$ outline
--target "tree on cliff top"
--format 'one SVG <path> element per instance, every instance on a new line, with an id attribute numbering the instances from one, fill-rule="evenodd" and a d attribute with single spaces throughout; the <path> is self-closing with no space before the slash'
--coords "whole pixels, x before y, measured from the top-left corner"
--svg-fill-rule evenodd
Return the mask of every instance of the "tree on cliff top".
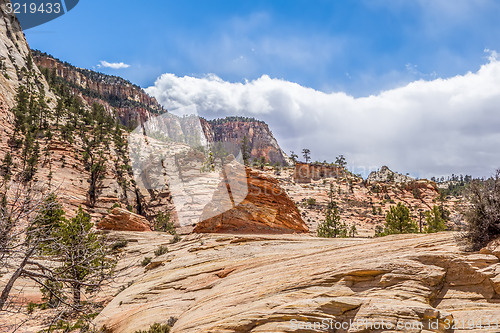
<path id="1" fill-rule="evenodd" d="M 310 159 L 310 153 L 311 153 L 310 149 L 304 148 L 302 151 L 302 153 L 306 163 L 308 163 Z"/>

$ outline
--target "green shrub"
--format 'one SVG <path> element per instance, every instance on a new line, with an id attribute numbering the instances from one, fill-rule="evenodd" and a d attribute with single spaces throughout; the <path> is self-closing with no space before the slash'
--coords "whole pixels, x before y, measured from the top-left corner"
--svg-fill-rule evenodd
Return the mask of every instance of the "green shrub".
<path id="1" fill-rule="evenodd" d="M 168 252 L 168 248 L 166 246 L 160 245 L 154 252 L 155 256 L 157 257 L 162 255 Z"/>
<path id="2" fill-rule="evenodd" d="M 306 202 L 309 207 L 316 205 L 317 202 L 315 198 L 308 198 Z"/>
<path id="3" fill-rule="evenodd" d="M 38 306 L 38 304 L 31 302 L 29 302 L 27 306 L 27 310 L 28 314 L 32 314 L 34 311 Z"/>
<path id="4" fill-rule="evenodd" d="M 444 208 L 442 209 L 438 206 L 434 205 L 431 211 L 425 212 L 427 225 L 424 232 L 429 233 L 433 233 L 443 231 L 447 229 L 445 222 L 446 222 L 446 214 Z"/>
<path id="5" fill-rule="evenodd" d="M 169 212 L 163 213 L 165 212 L 161 212 L 156 216 L 154 224 L 154 228 L 156 231 L 167 232 L 173 235 L 176 233 L 175 227 L 173 222 L 171 221 L 171 217 Z"/>
<path id="6" fill-rule="evenodd" d="M 152 259 L 151 257 L 146 257 L 142 260 L 141 265 L 143 266 L 147 266 L 150 262 L 151 264 Z"/>
<path id="7" fill-rule="evenodd" d="M 168 324 L 164 324 L 156 323 L 152 325 L 151 325 L 148 330 L 138 330 L 134 332 L 137 333 L 168 333 L 171 331 L 171 327 L 173 327 L 167 323 Z"/>
<path id="8" fill-rule="evenodd" d="M 126 240 L 118 240 L 110 246 L 111 251 L 115 251 L 119 249 L 124 248 L 128 245 L 128 241 Z"/>
<path id="9" fill-rule="evenodd" d="M 386 215 L 386 221 L 384 230 L 383 235 L 395 234 L 414 233 L 418 232 L 418 227 L 416 223 L 411 219 L 410 214 L 410 209 L 400 202 L 395 206 L 391 206 L 390 211 Z"/>
<path id="10" fill-rule="evenodd" d="M 172 244 L 176 243 L 180 241 L 181 241 L 181 237 L 176 233 L 172 236 L 174 236 L 171 241 Z"/>

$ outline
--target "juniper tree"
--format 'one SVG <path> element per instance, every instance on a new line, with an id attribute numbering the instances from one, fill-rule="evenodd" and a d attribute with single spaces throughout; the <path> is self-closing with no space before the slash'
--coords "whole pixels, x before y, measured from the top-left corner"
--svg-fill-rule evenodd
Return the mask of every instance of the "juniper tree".
<path id="1" fill-rule="evenodd" d="M 296 163 L 298 159 L 298 155 L 294 153 L 296 152 L 292 151 L 291 150 L 290 158 L 294 164 Z"/>
<path id="2" fill-rule="evenodd" d="M 459 237 L 459 239 L 466 250 L 476 251 L 487 245 L 490 241 L 500 237 L 500 168 L 493 177 L 484 181 L 474 180 L 470 184 L 466 194 L 470 203 L 470 207 L 465 215 L 466 221 L 465 229 Z"/>

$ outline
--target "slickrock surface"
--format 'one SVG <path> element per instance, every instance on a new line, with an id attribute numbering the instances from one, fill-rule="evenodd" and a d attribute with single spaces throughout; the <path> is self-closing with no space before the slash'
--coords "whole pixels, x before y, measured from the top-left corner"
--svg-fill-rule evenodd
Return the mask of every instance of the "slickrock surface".
<path id="1" fill-rule="evenodd" d="M 97 228 L 105 230 L 126 231 L 151 231 L 150 222 L 142 216 L 138 215 L 127 210 L 122 208 L 116 207 L 105 217 L 97 224 Z"/>
<path id="2" fill-rule="evenodd" d="M 221 205 L 221 202 L 230 200 L 226 183 L 222 182 L 211 203 L 205 207 L 204 215 L 215 216 L 199 222 L 193 230 L 198 233 L 246 233 L 255 234 L 290 233 L 304 233 L 310 231 L 302 219 L 296 206 L 281 187 L 276 179 L 262 172 L 246 168 L 246 177 L 241 177 L 239 186 L 229 189 L 233 192 L 238 191 L 240 187 L 248 190 L 248 194 L 244 200 L 233 208 L 216 216 L 217 211 L 226 206 L 231 207 L 231 203 Z"/>
<path id="3" fill-rule="evenodd" d="M 324 319 L 344 321 L 365 319 L 373 323 L 384 321 L 393 324 L 438 322 L 439 329 L 405 329 L 385 331 L 416 332 L 445 332 L 443 325 L 445 319 L 475 323 L 498 320 L 500 309 L 500 261 L 495 255 L 462 253 L 455 244 L 453 233 L 440 233 L 430 235 L 400 235 L 374 239 L 314 239 L 306 235 L 256 236 L 220 235 L 191 235 L 179 243 L 169 246 L 169 252 L 155 259 L 163 264 L 134 277 L 135 283 L 116 296 L 95 320 L 99 326 L 105 325 L 111 332 L 120 333 L 144 329 L 156 322 L 166 322 L 171 316 L 179 318 L 171 332 L 322 332 L 317 328 L 306 329 L 289 325 L 293 318 L 299 322 L 320 322 Z M 125 250 L 134 253 L 139 250 L 144 256 L 146 249 L 152 251 L 156 233 L 143 233 Z M 379 330 L 353 329 L 348 332 L 383 332 Z M 453 332 L 475 332 L 478 328 L 470 330 L 457 329 Z M 499 332 L 495 327 L 480 332 Z"/>

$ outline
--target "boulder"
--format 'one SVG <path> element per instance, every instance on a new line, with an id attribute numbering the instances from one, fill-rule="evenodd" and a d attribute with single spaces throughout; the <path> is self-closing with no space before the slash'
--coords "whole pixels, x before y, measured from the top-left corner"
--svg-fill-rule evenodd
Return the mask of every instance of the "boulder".
<path id="1" fill-rule="evenodd" d="M 222 202 L 229 200 L 228 191 L 234 193 L 235 189 L 228 189 L 226 182 L 221 182 L 211 201 L 205 208 L 202 217 L 202 221 L 197 224 L 192 232 L 199 233 L 223 233 L 260 234 L 306 233 L 310 230 L 302 219 L 296 206 L 281 187 L 276 179 L 262 172 L 248 168 L 246 168 L 246 176 L 239 182 L 248 186 L 248 193 L 244 200 L 229 210 L 217 212 L 223 207 L 227 207 L 232 203 Z M 203 220 L 203 215 L 211 217 Z"/>
<path id="2" fill-rule="evenodd" d="M 98 223 L 97 227 L 98 229 L 120 231 L 151 231 L 150 223 L 147 219 L 142 216 L 138 215 L 127 210 L 122 208 L 116 207 L 105 217 Z"/>

